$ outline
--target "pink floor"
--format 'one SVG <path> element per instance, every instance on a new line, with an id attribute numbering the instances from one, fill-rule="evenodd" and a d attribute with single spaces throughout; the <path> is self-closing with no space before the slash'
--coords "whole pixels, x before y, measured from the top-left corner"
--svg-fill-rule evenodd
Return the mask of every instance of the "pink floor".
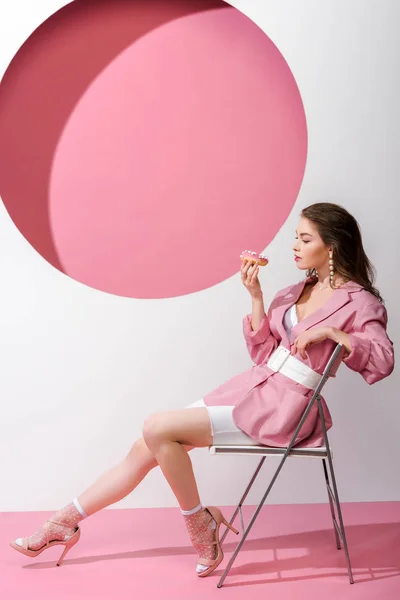
<path id="1" fill-rule="evenodd" d="M 343 551 L 336 550 L 328 505 L 265 506 L 250 536 L 246 542 L 222 589 L 216 587 L 222 568 L 206 579 L 197 578 L 194 572 L 196 557 L 188 542 L 178 509 L 105 510 L 83 523 L 81 540 L 58 569 L 54 564 L 61 551 L 55 547 L 33 560 L 16 553 L 7 544 L 9 539 L 31 533 L 48 513 L 0 513 L 0 599 L 5 600 L 92 599 L 203 600 L 213 598 L 287 600 L 347 600 L 398 600 L 400 596 L 400 502 L 344 504 L 343 510 L 355 582 L 354 586 L 349 584 Z M 234 536 L 230 533 L 225 544 L 225 564 L 234 547 Z M 246 507 L 247 516 L 253 509 Z M 228 516 L 232 509 L 225 509 Z"/>

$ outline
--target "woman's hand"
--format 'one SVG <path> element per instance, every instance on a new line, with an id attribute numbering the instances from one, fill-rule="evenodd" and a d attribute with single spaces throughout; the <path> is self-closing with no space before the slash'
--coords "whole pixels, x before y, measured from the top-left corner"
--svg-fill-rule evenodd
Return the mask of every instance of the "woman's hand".
<path id="1" fill-rule="evenodd" d="M 241 279 L 243 284 L 250 293 L 253 298 L 262 298 L 262 291 L 258 276 L 259 269 L 258 262 L 254 264 L 246 260 L 242 260 L 241 270 Z"/>
<path id="2" fill-rule="evenodd" d="M 306 349 L 309 345 L 321 342 L 328 338 L 331 338 L 331 327 L 321 327 L 319 328 L 315 328 L 302 332 L 294 341 L 293 345 L 291 349 L 291 355 L 295 355 L 298 351 L 300 355 L 303 359 L 309 358 L 306 352 Z"/>

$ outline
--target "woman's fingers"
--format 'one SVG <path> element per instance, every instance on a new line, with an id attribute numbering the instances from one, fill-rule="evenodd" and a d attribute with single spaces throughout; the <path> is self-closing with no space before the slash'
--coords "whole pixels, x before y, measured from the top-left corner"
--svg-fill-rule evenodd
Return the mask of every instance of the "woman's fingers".
<path id="1" fill-rule="evenodd" d="M 243 271 L 247 274 L 251 267 L 252 263 L 249 261 L 245 260 L 245 264 L 243 268 Z"/>
<path id="2" fill-rule="evenodd" d="M 247 272 L 247 283 L 250 284 L 252 283 L 253 267 L 251 267 Z"/>
<path id="3" fill-rule="evenodd" d="M 243 273 L 246 284 L 247 282 L 248 284 L 249 280 L 251 272 L 251 263 L 248 261 L 246 261 L 246 263 L 244 267 L 243 268 Z"/>
<path id="4" fill-rule="evenodd" d="M 259 270 L 258 262 L 255 263 L 251 261 L 245 260 L 247 259 L 242 259 L 242 264 L 240 269 L 241 273 L 241 277 L 243 284 L 248 288 L 250 288 L 259 283 L 257 279 Z"/>
<path id="5" fill-rule="evenodd" d="M 244 283 L 247 277 L 248 266 L 248 262 L 244 259 L 242 260 L 241 271 L 241 275 L 243 283 Z"/>
<path id="6" fill-rule="evenodd" d="M 297 338 L 294 342 L 290 352 L 293 356 L 294 355 L 298 352 L 300 356 L 304 359 L 307 359 L 308 357 L 306 350 L 307 344 L 305 347 L 301 344 L 299 344 Z"/>
<path id="7" fill-rule="evenodd" d="M 258 263 L 256 263 L 253 270 L 252 277 L 252 281 L 253 281 L 257 278 L 259 270 L 259 268 Z"/>

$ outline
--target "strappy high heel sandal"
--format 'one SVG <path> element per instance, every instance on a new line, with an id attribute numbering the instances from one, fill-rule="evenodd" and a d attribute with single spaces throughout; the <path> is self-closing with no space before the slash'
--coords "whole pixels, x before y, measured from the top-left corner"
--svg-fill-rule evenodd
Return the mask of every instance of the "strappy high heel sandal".
<path id="1" fill-rule="evenodd" d="M 196 570 L 198 577 L 206 577 L 214 571 L 223 560 L 224 554 L 220 544 L 219 530 L 222 523 L 238 536 L 239 533 L 233 526 L 229 524 L 223 516 L 221 511 L 216 507 L 206 507 L 203 509 L 205 514 L 201 522 L 197 524 L 194 518 L 192 523 L 188 523 L 188 530 L 191 541 L 199 556 L 198 567 Z"/>
<path id="2" fill-rule="evenodd" d="M 10 542 L 10 546 L 14 549 L 26 556 L 33 558 L 37 556 L 47 549 L 57 545 L 63 545 L 64 549 L 56 565 L 59 566 L 69 551 L 80 539 L 81 531 L 79 527 L 75 527 L 73 534 L 69 536 L 67 535 L 64 540 L 55 539 L 51 539 L 51 526 L 55 525 L 59 527 L 69 528 L 64 524 L 51 520 L 47 520 L 43 526 L 45 538 L 43 546 L 37 549 L 33 550 L 29 548 L 29 538 L 23 538 L 20 545 L 17 540 Z"/>

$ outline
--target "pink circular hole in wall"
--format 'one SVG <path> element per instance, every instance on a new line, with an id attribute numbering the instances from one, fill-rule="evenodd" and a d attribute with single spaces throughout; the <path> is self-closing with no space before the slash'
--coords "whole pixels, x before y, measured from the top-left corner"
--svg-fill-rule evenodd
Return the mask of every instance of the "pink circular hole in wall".
<path id="1" fill-rule="evenodd" d="M 92 3 L 76 1 L 51 18 L 35 32 L 13 60 L 2 84 L 0 98 L 0 177 L 2 198 L 17 227 L 45 259 L 74 279 L 99 290 L 135 298 L 164 298 L 195 292 L 217 284 L 239 269 L 239 253 L 245 247 L 261 251 L 273 239 L 294 205 L 303 177 L 307 151 L 307 132 L 303 105 L 294 77 L 280 52 L 262 30 L 237 10 L 220 2 L 147 1 L 128 3 L 117 0 Z"/>

